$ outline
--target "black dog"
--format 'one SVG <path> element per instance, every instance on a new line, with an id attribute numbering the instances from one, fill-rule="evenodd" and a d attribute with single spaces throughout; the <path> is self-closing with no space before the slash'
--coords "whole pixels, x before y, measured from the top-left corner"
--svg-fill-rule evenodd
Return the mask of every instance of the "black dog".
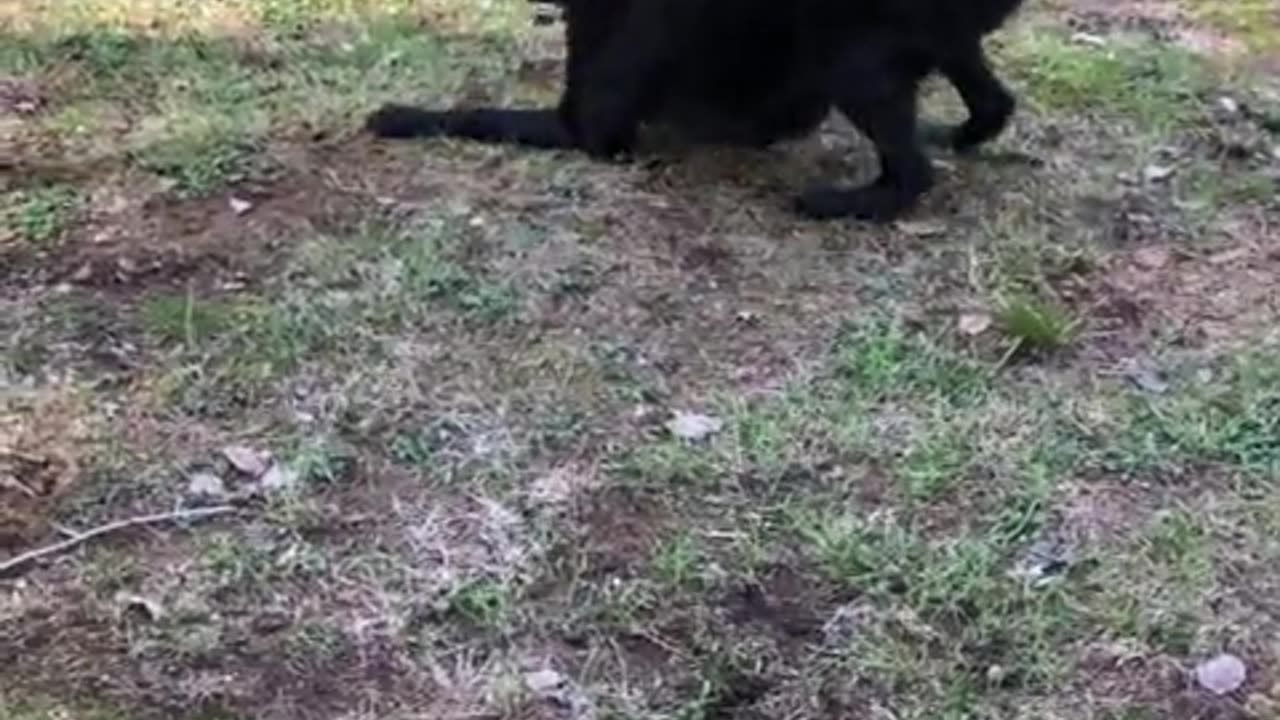
<path id="1" fill-rule="evenodd" d="M 603 158 L 632 150 L 640 126 L 658 122 L 675 128 L 694 141 L 759 147 L 808 134 L 823 122 L 834 105 L 877 147 L 881 172 L 874 181 L 860 188 L 815 187 L 797 198 L 798 211 L 813 218 L 851 216 L 885 222 L 909 210 L 933 184 L 931 165 L 921 149 L 921 136 L 966 151 L 1000 134 L 1015 108 L 1015 99 L 990 70 L 981 42 L 1018 9 L 1020 0 L 601 0 L 556 0 L 565 10 L 567 43 L 566 82 L 558 107 L 538 109 L 479 108 L 438 111 L 390 103 L 368 117 L 367 128 L 382 137 L 451 136 L 548 148 L 579 148 Z M 918 84 L 935 70 L 947 78 L 962 96 L 970 116 L 955 128 L 917 129 Z"/>

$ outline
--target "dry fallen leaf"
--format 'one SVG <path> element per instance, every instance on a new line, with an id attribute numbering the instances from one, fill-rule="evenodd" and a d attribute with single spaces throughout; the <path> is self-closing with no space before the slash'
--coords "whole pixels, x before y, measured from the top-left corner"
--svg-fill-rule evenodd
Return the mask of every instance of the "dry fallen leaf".
<path id="1" fill-rule="evenodd" d="M 963 334 L 971 337 L 979 335 L 987 331 L 993 324 L 993 319 L 989 314 L 983 313 L 967 313 L 961 315 L 958 322 L 958 329 Z"/>
<path id="2" fill-rule="evenodd" d="M 1240 658 L 1228 653 L 1223 653 L 1198 665 L 1195 672 L 1197 681 L 1203 688 L 1216 695 L 1225 695 L 1238 689 L 1244 684 L 1247 674 L 1246 666 Z"/>
<path id="3" fill-rule="evenodd" d="M 194 498 L 222 500 L 227 494 L 225 484 L 221 478 L 211 473 L 203 472 L 197 472 L 188 479 L 187 494 Z"/>
<path id="4" fill-rule="evenodd" d="M 564 685 L 565 679 L 561 674 L 551 669 L 544 669 L 526 674 L 524 679 L 527 687 L 537 695 L 544 696 L 553 694 Z"/>
<path id="5" fill-rule="evenodd" d="M 228 446 L 222 450 L 222 455 L 238 472 L 255 479 L 266 473 L 270 464 L 270 456 L 266 453 L 242 446 Z"/>
<path id="6" fill-rule="evenodd" d="M 1143 247 L 1134 252 L 1134 261 L 1140 266 L 1149 270 L 1158 270 L 1168 265 L 1171 259 L 1171 255 L 1168 249 L 1161 247 Z"/>
<path id="7" fill-rule="evenodd" d="M 723 427 L 723 421 L 717 418 L 705 415 L 693 413 L 677 412 L 672 420 L 667 423 L 668 430 L 675 436 L 685 440 L 694 441 L 699 441 L 719 432 Z"/>
<path id="8" fill-rule="evenodd" d="M 1153 394 L 1162 394 L 1168 391 L 1169 384 L 1158 371 L 1147 367 L 1133 367 L 1125 373 L 1126 377 L 1140 389 Z"/>
<path id="9" fill-rule="evenodd" d="M 286 490 L 296 485 L 299 478 L 298 473 L 292 469 L 275 462 L 261 477 L 259 483 L 262 490 L 270 492 L 275 491 Z"/>

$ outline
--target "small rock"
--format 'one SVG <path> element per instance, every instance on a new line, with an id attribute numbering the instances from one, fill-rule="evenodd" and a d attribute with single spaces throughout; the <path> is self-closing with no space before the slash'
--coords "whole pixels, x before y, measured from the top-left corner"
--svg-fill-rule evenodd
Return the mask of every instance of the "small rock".
<path id="1" fill-rule="evenodd" d="M 1140 389 L 1153 394 L 1163 394 L 1169 390 L 1169 383 L 1154 369 L 1143 367 L 1135 367 L 1125 373 L 1127 378 Z"/>
<path id="2" fill-rule="evenodd" d="M 993 319 L 990 315 L 983 313 L 967 313 L 961 315 L 958 322 L 958 329 L 963 334 L 971 337 L 979 335 L 987 331 L 993 324 Z"/>
<path id="3" fill-rule="evenodd" d="M 1228 653 L 1223 653 L 1198 665 L 1195 672 L 1197 681 L 1202 688 L 1216 695 L 1226 695 L 1238 689 L 1244 684 L 1247 674 L 1246 666 L 1240 658 Z"/>
<path id="4" fill-rule="evenodd" d="M 266 611 L 252 618 L 251 627 L 256 633 L 263 634 L 268 634 L 277 632 L 287 627 L 292 623 L 292 619 L 289 613 L 282 611 Z"/>
<path id="5" fill-rule="evenodd" d="M 1166 267 L 1169 263 L 1171 259 L 1171 253 L 1166 248 L 1160 247 L 1145 247 L 1134 252 L 1134 261 L 1143 268 L 1150 270 L 1157 270 Z"/>
<path id="6" fill-rule="evenodd" d="M 267 472 L 270 462 L 270 457 L 265 453 L 243 446 L 228 446 L 221 451 L 224 458 L 239 472 L 254 479 L 260 478 Z"/>
<path id="7" fill-rule="evenodd" d="M 93 278 L 93 267 L 91 263 L 86 263 L 79 268 L 72 274 L 71 279 L 78 283 L 83 283 Z"/>
<path id="8" fill-rule="evenodd" d="M 261 477 L 259 483 L 262 490 L 270 492 L 286 490 L 296 485 L 299 479 L 298 472 L 275 462 Z"/>
<path id="9" fill-rule="evenodd" d="M 1240 111 L 1240 105 L 1235 99 L 1228 96 L 1223 96 L 1218 99 L 1218 104 L 1222 111 L 1228 115 L 1237 115 Z"/>
<path id="10" fill-rule="evenodd" d="M 545 669 L 525 674 L 524 678 L 526 686 L 533 692 L 541 696 L 553 695 L 564 686 L 565 680 L 560 673 L 550 669 Z"/>
<path id="11" fill-rule="evenodd" d="M 1143 176 L 1146 181 L 1152 183 L 1161 182 L 1168 179 L 1175 173 L 1176 169 L 1171 166 L 1165 166 L 1152 164 L 1146 167 L 1143 172 Z"/>
<path id="12" fill-rule="evenodd" d="M 1013 574 L 1029 581 L 1035 585 L 1043 585 L 1065 574 L 1070 568 L 1074 559 L 1073 547 L 1063 538 L 1045 537 L 1034 542 L 1027 550 L 1025 555 L 1014 570 Z"/>
<path id="13" fill-rule="evenodd" d="M 232 196 L 229 200 L 229 205 L 232 211 L 238 216 L 242 216 L 248 213 L 254 208 L 254 204 L 252 202 Z"/>
<path id="14" fill-rule="evenodd" d="M 933 237 L 945 234 L 947 230 L 947 226 L 943 223 L 939 222 L 921 221 L 901 221 L 896 224 L 899 230 L 907 234 L 919 237 Z"/>
<path id="15" fill-rule="evenodd" d="M 190 477 L 187 488 L 187 494 L 193 498 L 212 499 L 222 499 L 226 497 L 227 493 L 224 481 L 217 475 L 205 472 L 197 472 Z"/>
<path id="16" fill-rule="evenodd" d="M 717 418 L 701 414 L 677 412 L 672 420 L 667 423 L 668 430 L 674 435 L 684 440 L 695 441 L 702 440 L 721 431 L 723 427 L 723 421 Z"/>
<path id="17" fill-rule="evenodd" d="M 1076 32 L 1071 37 L 1072 42 L 1078 44 L 1087 45 L 1095 47 L 1103 47 L 1106 43 L 1105 38 L 1095 34 L 1083 32 Z"/>

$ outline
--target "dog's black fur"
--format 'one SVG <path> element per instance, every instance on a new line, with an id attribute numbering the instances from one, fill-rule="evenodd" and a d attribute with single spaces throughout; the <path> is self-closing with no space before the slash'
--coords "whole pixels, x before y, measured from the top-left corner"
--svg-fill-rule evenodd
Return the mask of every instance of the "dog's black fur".
<path id="1" fill-rule="evenodd" d="M 759 147 L 810 133 L 835 106 L 874 143 L 882 171 L 874 181 L 858 189 L 820 186 L 798 196 L 797 210 L 815 219 L 848 216 L 885 221 L 907 212 L 932 185 L 931 165 L 922 150 L 921 139 L 941 141 L 962 152 L 998 136 L 1014 111 L 1015 100 L 990 69 L 981 44 L 984 37 L 1001 26 L 1023 0 L 553 0 L 565 10 L 567 42 L 566 81 L 558 107 L 538 109 L 475 108 L 439 111 L 389 103 L 369 116 L 366 126 L 379 137 L 448 136 L 549 148 L 579 148 L 601 158 L 631 151 L 641 125 L 659 123 L 674 127 L 694 141 Z M 916 99 L 919 82 L 936 70 L 959 91 L 969 112 L 968 120 L 953 128 L 918 128 Z"/>

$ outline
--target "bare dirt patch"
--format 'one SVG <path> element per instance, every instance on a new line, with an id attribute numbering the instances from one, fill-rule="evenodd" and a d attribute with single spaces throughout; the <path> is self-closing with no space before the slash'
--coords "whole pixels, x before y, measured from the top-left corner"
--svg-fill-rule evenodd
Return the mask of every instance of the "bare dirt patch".
<path id="1" fill-rule="evenodd" d="M 584 561 L 586 574 L 591 577 L 631 576 L 641 571 L 664 536 L 663 511 L 657 498 L 646 497 L 644 493 L 618 488 L 598 492 L 583 501 L 576 519 L 582 535 L 575 551 Z"/>
<path id="2" fill-rule="evenodd" d="M 1127 360 L 1153 351 L 1153 343 L 1173 342 L 1185 348 L 1217 352 L 1249 346 L 1272 337 L 1280 317 L 1280 251 L 1270 239 L 1269 221 L 1255 217 L 1238 223 L 1229 241 L 1208 254 L 1189 255 L 1158 243 L 1141 245 L 1128 252 L 1116 254 L 1092 279 L 1079 299 L 1088 316 L 1095 319 L 1095 347 L 1109 362 Z"/>
<path id="3" fill-rule="evenodd" d="M 18 549 L 49 531 L 48 517 L 63 496 L 72 489 L 82 473 L 92 425 L 83 402 L 69 387 L 46 387 L 38 391 L 22 392 L 0 390 L 0 550 Z"/>
<path id="4" fill-rule="evenodd" d="M 302 172 L 273 182 L 234 187 L 210 197 L 189 200 L 175 199 L 155 189 L 154 182 L 124 169 L 108 179 L 89 194 L 87 216 L 61 243 L 48 250 L 20 246 L 3 259 L 4 281 L 12 288 L 64 283 L 131 295 L 153 287 L 191 287 L 208 290 L 242 287 L 278 266 L 277 261 L 301 236 L 337 226 L 350 217 L 354 201 L 326 186 L 322 178 Z"/>
<path id="5" fill-rule="evenodd" d="M 1069 25 L 1086 34 L 1103 34 L 1115 32 L 1128 32 L 1148 35 L 1156 40 L 1176 43 L 1199 54 L 1266 72 L 1280 68 L 1280 49 L 1270 43 L 1268 48 L 1252 47 L 1247 36 L 1252 33 L 1280 38 L 1280 15 L 1274 16 L 1270 27 L 1240 28 L 1244 33 L 1233 33 L 1197 17 L 1192 4 L 1182 0 L 1131 0 L 1121 3 L 1098 0 L 1055 0 L 1055 5 Z"/>
<path id="6" fill-rule="evenodd" d="M 47 98 L 35 82 L 19 78 L 0 76 L 0 116 L 7 115 L 17 115 L 21 116 L 32 115 L 38 112 L 46 106 Z"/>
<path id="7" fill-rule="evenodd" d="M 725 603 L 731 622 L 745 626 L 748 632 L 761 627 L 777 635 L 780 641 L 788 643 L 802 643 L 815 641 L 821 637 L 823 626 L 834 607 L 831 598 L 824 597 L 821 584 L 791 568 L 779 565 L 766 571 L 759 581 L 744 584 L 728 595 Z"/>
<path id="8" fill-rule="evenodd" d="M 304 718 L 330 715 L 352 709 L 360 702 L 347 691 L 351 688 L 365 688 L 398 702 L 378 704 L 385 711 L 402 703 L 425 702 L 432 696 L 424 679 L 403 664 L 403 654 L 376 642 L 358 644 L 333 639 L 334 644 L 317 647 L 309 654 L 290 646 L 290 633 L 273 631 L 271 626 L 252 617 L 235 618 L 235 622 L 212 628 L 193 619 L 184 632 L 212 643 L 211 628 L 216 634 L 217 652 L 180 660 L 150 651 L 142 638 L 154 632 L 146 626 L 153 621 L 128 611 L 126 598 L 117 601 L 62 595 L 36 599 L 32 590 L 12 594 L 0 609 L 1 659 L 24 665 L 24 689 L 72 700 L 78 697 L 131 708 L 132 716 L 148 718 L 171 718 L 195 711 L 209 713 L 250 713 L 257 717 Z M 128 662 L 120 662 L 132 652 L 139 653 Z M 39 656 L 39 665 L 22 659 Z"/>
<path id="9" fill-rule="evenodd" d="M 1121 3 L 1111 3 L 1100 0 L 1069 0 L 1059 4 L 1068 12 L 1068 20 L 1081 31 L 1096 33 L 1123 31 L 1147 33 L 1158 39 L 1178 42 L 1195 51 L 1231 55 L 1244 53 L 1244 45 L 1228 35 L 1200 25 L 1186 11 L 1178 0 L 1140 0 Z"/>

